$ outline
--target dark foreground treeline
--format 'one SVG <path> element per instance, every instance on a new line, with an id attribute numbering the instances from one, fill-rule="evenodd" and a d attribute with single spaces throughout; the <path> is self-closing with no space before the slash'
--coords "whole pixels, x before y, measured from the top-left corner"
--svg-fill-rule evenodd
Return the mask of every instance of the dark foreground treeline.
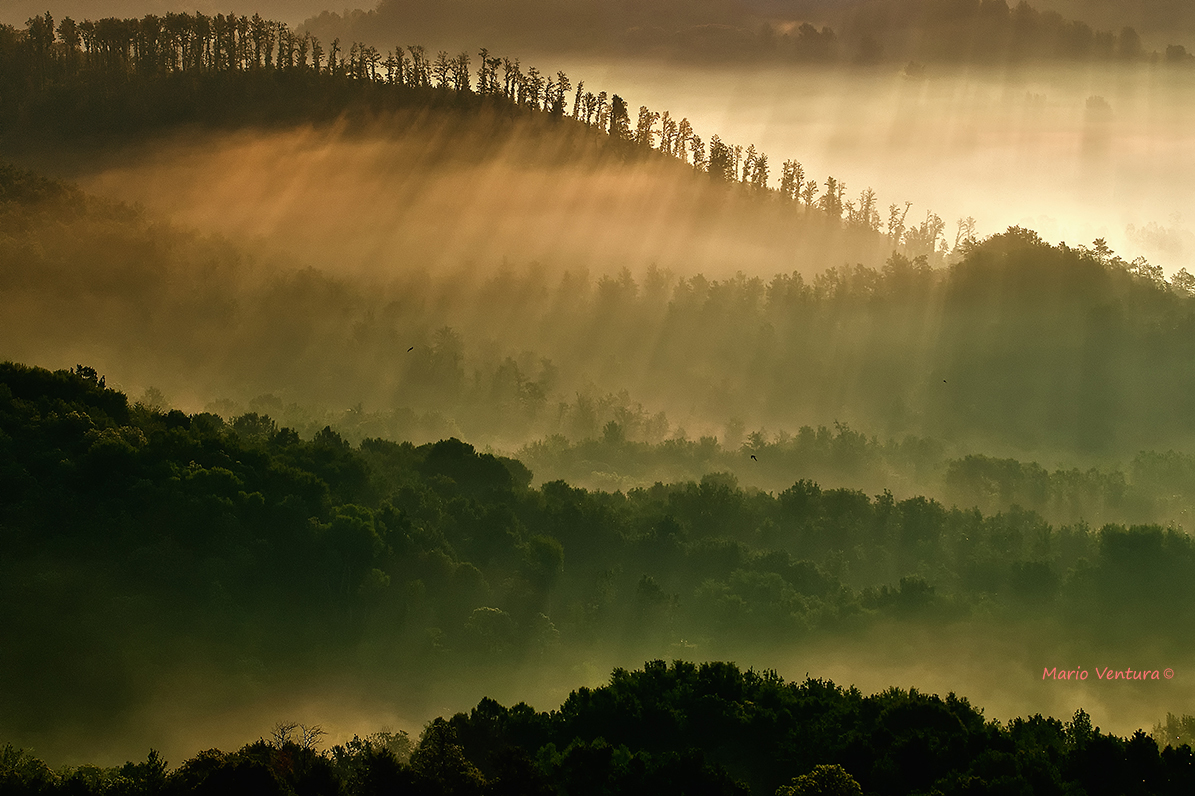
<path id="1" fill-rule="evenodd" d="M 964 698 L 892 689 L 871 696 L 818 679 L 787 683 L 772 672 L 742 671 L 733 664 L 653 661 L 641 671 L 615 670 L 608 685 L 575 690 L 559 709 L 540 713 L 522 702 L 511 709 L 485 698 L 472 711 L 430 721 L 414 747 L 404 733 L 383 732 L 317 752 L 319 729 L 279 725 L 270 741 L 260 740 L 231 753 L 208 749 L 171 770 L 154 751 L 145 760 L 109 770 L 86 766 L 54 772 L 26 751 L 0 747 L 0 791 L 13 795 L 234 794 L 316 796 L 403 794 L 474 796 L 497 794 L 587 796 L 591 794 L 832 794 L 836 796 L 871 794 L 986 794 L 1031 793 L 1037 796 L 1185 796 L 1195 790 L 1195 758 L 1189 745 L 1162 748 L 1140 729 L 1130 739 L 1102 733 L 1080 709 L 1069 722 L 1039 716 L 1002 723 L 988 720 Z"/>
<path id="2" fill-rule="evenodd" d="M 903 500 L 800 481 L 777 495 L 741 489 L 726 475 L 620 493 L 587 492 L 557 480 L 531 490 L 532 473 L 517 461 L 481 453 L 454 439 L 421 446 L 369 438 L 354 448 L 329 428 L 306 440 L 256 413 L 232 419 L 133 406 L 90 368 L 54 372 L 6 363 L 0 370 L 0 600 L 8 619 L 2 678 L 22 688 L 0 690 L 0 712 L 9 726 L 34 731 L 52 726 L 59 716 L 113 718 L 146 697 L 146 684 L 182 661 L 237 661 L 228 682 L 282 683 L 290 675 L 354 667 L 377 673 L 399 665 L 444 674 L 482 666 L 564 660 L 577 651 L 679 648 L 712 652 L 797 645 L 814 635 L 898 620 L 929 625 L 975 616 L 1056 621 L 1055 645 L 1084 640 L 1101 650 L 1128 650 L 1147 640 L 1181 654 L 1190 640 L 1174 630 L 1195 621 L 1195 543 L 1183 532 L 1154 526 L 1053 527 L 1028 511 L 983 516 L 920 497 Z"/>

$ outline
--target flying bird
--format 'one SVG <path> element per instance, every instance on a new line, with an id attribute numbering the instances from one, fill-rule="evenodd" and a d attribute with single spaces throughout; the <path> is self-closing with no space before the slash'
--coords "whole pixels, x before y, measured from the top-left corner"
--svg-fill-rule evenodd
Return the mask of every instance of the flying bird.
<path id="1" fill-rule="evenodd" d="M 756 455 L 753 454 L 749 457 L 754 461 L 758 461 Z"/>
<path id="2" fill-rule="evenodd" d="M 408 348 L 408 352 L 413 351 L 413 347 L 414 349 L 413 345 L 412 347 Z"/>

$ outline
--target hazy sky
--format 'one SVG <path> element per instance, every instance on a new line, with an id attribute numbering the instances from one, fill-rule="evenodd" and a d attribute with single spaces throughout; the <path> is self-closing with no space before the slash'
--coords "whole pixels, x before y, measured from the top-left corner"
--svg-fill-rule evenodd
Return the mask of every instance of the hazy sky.
<path id="1" fill-rule="evenodd" d="M 239 13 L 256 13 L 296 25 L 328 8 L 333 8 L 338 12 L 348 5 L 355 7 L 362 4 L 330 4 L 325 0 L 231 0 L 224 2 L 217 0 L 0 0 L 0 22 L 21 25 L 31 16 L 49 11 L 56 20 L 69 16 L 77 20 L 99 18 L 109 16 L 140 16 L 151 13 L 161 15 L 168 12 Z"/>
<path id="2" fill-rule="evenodd" d="M 951 231 L 957 218 L 974 215 L 982 235 L 1016 225 L 1034 228 L 1046 239 L 1078 245 L 1102 236 L 1127 259 L 1141 254 L 1172 272 L 1183 266 L 1195 271 L 1195 106 L 1190 73 L 1152 66 L 1058 66 L 1010 74 L 963 67 L 930 67 L 923 78 L 908 78 L 900 69 L 840 70 L 814 68 L 759 70 L 715 69 L 629 62 L 611 62 L 546 60 L 593 85 L 620 91 L 632 107 L 644 104 L 690 118 L 697 130 L 741 144 L 755 143 L 777 164 L 790 157 L 803 161 L 807 173 L 823 181 L 828 173 L 845 182 L 849 198 L 870 185 L 884 204 L 913 202 L 910 219 L 917 220 L 929 209 L 945 218 Z"/>

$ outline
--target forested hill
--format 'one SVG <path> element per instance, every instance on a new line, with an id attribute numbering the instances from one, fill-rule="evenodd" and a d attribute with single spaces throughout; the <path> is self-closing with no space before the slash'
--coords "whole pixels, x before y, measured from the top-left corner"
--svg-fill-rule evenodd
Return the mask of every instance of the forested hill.
<path id="1" fill-rule="evenodd" d="M 405 135 L 422 146 L 408 159 L 409 171 L 455 163 L 575 167 L 583 173 L 556 180 L 552 190 L 566 195 L 574 177 L 592 180 L 598 167 L 627 166 L 612 182 L 619 199 L 666 196 L 658 226 L 682 228 L 697 218 L 751 244 L 754 256 L 773 247 L 784 261 L 832 254 L 832 261 L 881 262 L 895 243 L 939 262 L 946 225 L 932 213 L 914 223 L 908 205 L 884 204 L 871 188 L 849 196 L 841 179 L 815 177 L 792 152 L 782 161 L 749 143 L 725 141 L 713 130 L 696 130 L 687 118 L 635 103 L 612 88 L 587 84 L 584 76 L 522 63 L 517 54 L 468 49 L 452 54 L 415 45 L 382 51 L 361 43 L 328 42 L 259 16 L 184 14 L 77 21 L 48 14 L 31 18 L 23 29 L 0 24 L 0 147 L 55 164 L 56 174 L 72 174 L 61 161 L 80 163 L 74 174 L 101 167 L 97 152 L 143 140 L 148 154 L 166 137 L 248 130 L 259 132 L 333 126 L 395 144 Z M 579 214 L 567 219 L 565 237 L 591 236 L 595 226 L 628 224 L 628 219 Z M 512 179 L 503 189 L 515 198 L 544 189 Z M 631 239 L 659 234 L 636 214 Z M 682 245 L 672 244 L 648 258 L 666 266 Z M 734 244 L 699 236 L 710 251 L 734 250 Z M 957 237 L 966 238 L 974 223 L 963 221 Z M 638 166 L 647 182 L 636 182 L 628 173 Z"/>
<path id="2" fill-rule="evenodd" d="M 517 461 L 482 453 L 455 439 L 422 446 L 371 439 L 352 447 L 329 428 L 307 440 L 255 413 L 231 419 L 133 406 L 89 367 L 55 372 L 6 363 L 0 371 L 0 604 L 12 607 L 0 675 L 21 688 L 0 690 L 0 732 L 33 739 L 66 721 L 113 727 L 128 719 L 180 662 L 219 670 L 230 694 L 338 672 L 367 683 L 399 667 L 430 683 L 506 667 L 563 665 L 600 650 L 642 655 L 673 648 L 713 657 L 798 647 L 826 632 L 859 632 L 887 620 L 927 629 L 972 617 L 1051 628 L 1050 648 L 1118 660 L 1147 644 L 1178 661 L 1190 653 L 1190 638 L 1173 630 L 1192 622 L 1195 546 L 1188 535 L 1154 526 L 1053 527 L 1026 511 L 987 516 L 920 498 L 900 500 L 800 481 L 778 495 L 742 489 L 724 475 L 621 493 L 588 492 L 556 481 L 531 490 L 531 473 Z"/>
<path id="3" fill-rule="evenodd" d="M 772 672 L 743 671 L 733 664 L 652 661 L 639 671 L 615 670 L 607 686 L 576 689 L 558 710 L 537 712 L 523 702 L 509 709 L 487 697 L 469 712 L 428 722 L 416 745 L 405 732 L 383 731 L 320 750 L 321 728 L 279 723 L 270 736 L 230 753 L 208 749 L 172 768 L 154 751 L 142 762 L 107 769 L 87 765 L 55 772 L 29 753 L 11 746 L 0 748 L 0 788 L 7 794 L 94 796 L 116 793 L 193 794 L 337 794 L 365 796 L 399 793 L 423 796 L 552 795 L 677 793 L 728 796 L 863 795 L 1030 793 L 1041 796 L 1082 793 L 1091 796 L 1185 796 L 1195 789 L 1195 758 L 1189 745 L 1159 747 L 1143 730 L 1126 739 L 1101 732 L 1081 709 L 1067 722 L 1036 715 L 1000 724 L 952 693 L 945 697 L 894 688 L 868 696 L 818 679 L 787 683 Z"/>
<path id="4" fill-rule="evenodd" d="M 371 41 L 411 32 L 453 40 L 464 27 L 484 30 L 497 41 L 531 47 L 634 56 L 666 57 L 719 65 L 772 64 L 871 66 L 878 64 L 957 63 L 1004 66 L 1047 62 L 1150 62 L 1166 58 L 1175 63 L 1186 63 L 1190 21 L 1184 7 L 1164 8 L 1108 2 L 1103 9 L 1082 0 L 1019 0 L 786 0 L 782 2 L 711 0 L 687 4 L 683 12 L 666 0 L 615 3 L 579 0 L 563 5 L 530 0 L 502 5 L 476 0 L 443 0 L 432 5 L 395 0 L 382 0 L 369 10 L 326 11 L 304 23 L 306 28 L 330 40 L 334 36 Z"/>
<path id="5" fill-rule="evenodd" d="M 184 14 L 76 22 L 68 17 L 56 23 L 50 12 L 30 19 L 24 30 L 0 23 L 0 133 L 31 135 L 50 134 L 71 138 L 98 133 L 124 133 L 180 124 L 285 124 L 378 115 L 404 110 L 454 109 L 476 114 L 482 108 L 507 119 L 544 116 L 605 134 L 601 140 L 623 157 L 640 157 L 653 150 L 708 174 L 715 182 L 740 182 L 756 192 L 766 192 L 779 175 L 779 191 L 786 199 L 841 216 L 845 213 L 878 227 L 880 210 L 873 195 L 848 204 L 839 183 L 831 177 L 823 190 L 795 160 L 778 165 L 754 148 L 724 142 L 715 134 L 699 134 L 685 118 L 673 118 L 668 111 L 640 106 L 637 110 L 618 94 L 586 89 L 585 80 L 520 63 L 519 57 L 498 55 L 483 47 L 474 57 L 469 51 L 431 53 L 419 44 L 384 52 L 356 41 L 344 49 L 338 37 L 327 45 L 311 34 L 259 16 Z"/>
<path id="6" fill-rule="evenodd" d="M 931 268 L 907 233 L 883 267 L 836 267 L 808 279 L 797 273 L 717 279 L 652 270 L 600 276 L 506 264 L 474 279 L 413 269 L 389 274 L 381 284 L 302 267 L 303 260 L 254 257 L 225 239 L 206 237 L 155 221 L 151 214 L 10 168 L 0 169 L 1 282 L 0 323 L 10 358 L 58 361 L 83 349 L 127 384 L 155 385 L 171 396 L 186 392 L 277 417 L 289 403 L 330 408 L 352 437 L 505 439 L 508 450 L 555 433 L 577 441 L 604 437 L 638 443 L 718 436 L 724 446 L 784 444 L 803 427 L 840 425 L 894 439 L 931 438 L 951 444 L 955 455 L 977 452 L 1022 458 L 1100 455 L 1130 459 L 1143 450 L 1183 449 L 1195 436 L 1188 405 L 1194 390 L 1190 338 L 1195 280 L 1183 270 L 1167 281 L 1155 265 L 1123 261 L 1099 241 L 1089 247 L 1051 246 L 1024 228 L 958 246 L 960 261 L 947 268 Z"/>

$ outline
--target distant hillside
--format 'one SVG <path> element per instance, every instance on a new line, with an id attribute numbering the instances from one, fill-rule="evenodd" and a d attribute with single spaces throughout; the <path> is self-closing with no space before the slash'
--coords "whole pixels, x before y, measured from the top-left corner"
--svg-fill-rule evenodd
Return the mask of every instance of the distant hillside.
<path id="1" fill-rule="evenodd" d="M 664 0 L 607 3 L 590 0 L 565 4 L 531 0 L 496 5 L 478 0 L 451 0 L 432 4 L 402 0 L 381 0 L 375 8 L 324 12 L 307 20 L 304 28 L 324 38 L 359 39 L 380 46 L 396 37 L 409 36 L 460 46 L 463 37 L 482 36 L 494 45 L 540 52 L 569 51 L 611 55 L 658 56 L 705 63 L 825 63 L 847 65 L 904 64 L 908 61 L 998 64 L 1055 61 L 1143 60 L 1165 55 L 1167 46 L 1189 44 L 1190 26 L 1167 27 L 1162 23 L 1170 9 L 1159 3 L 1129 10 L 1097 2 L 1009 3 L 1004 0 L 965 0 L 956 3 L 933 0 L 854 0 L 845 3 L 810 0 L 791 2 L 712 0 L 682 5 Z M 1147 43 L 1132 25 L 1140 25 L 1151 34 Z M 1185 20 L 1183 11 L 1173 19 Z"/>
<path id="2" fill-rule="evenodd" d="M 1164 43 L 1174 42 L 1186 45 L 1190 49 L 1193 43 L 1191 38 L 1195 31 L 1195 8 L 1184 0 L 1135 0 L 1127 3 L 1122 0 L 1039 0 L 1037 4 L 1042 8 L 1056 11 L 1068 17 L 1086 20 L 1093 25 L 1115 30 L 1120 26 L 1131 26 L 1148 38 Z"/>
<path id="3" fill-rule="evenodd" d="M 524 443 L 556 432 L 577 440 L 601 437 L 605 424 L 615 420 L 630 440 L 654 442 L 714 433 L 736 448 L 749 432 L 773 433 L 841 422 L 887 437 L 933 437 L 964 451 L 1027 458 L 1079 455 L 1130 458 L 1142 450 L 1183 449 L 1195 435 L 1184 407 L 1194 389 L 1187 329 L 1195 312 L 1185 271 L 1168 282 L 1144 260 L 1128 264 L 1103 248 L 1051 246 L 1019 228 L 983 241 L 958 241 L 959 261 L 945 270 L 898 252 L 881 268 L 837 267 L 808 280 L 798 274 L 720 279 L 655 270 L 595 278 L 571 269 L 509 265 L 478 277 L 413 267 L 378 278 L 315 270 L 297 256 L 249 253 L 227 241 L 157 223 L 151 216 L 10 169 L 0 174 L 12 195 L 0 203 L 5 226 L 1 328 L 12 356 L 53 362 L 81 351 L 132 383 L 241 405 L 326 407 L 340 413 L 353 406 L 372 435 L 462 435 Z M 803 209 L 772 200 L 743 199 L 743 215 L 803 218 Z M 850 234 L 851 222 L 823 223 L 808 227 L 823 234 Z M 905 252 L 928 243 L 914 228 L 901 235 Z"/>
<path id="4" fill-rule="evenodd" d="M 87 147 L 180 130 L 274 129 L 341 123 L 355 130 L 382 128 L 394 135 L 413 125 L 420 128 L 433 161 L 445 149 L 479 160 L 502 149 L 516 132 L 532 130 L 542 150 L 554 151 L 554 162 L 597 160 L 671 162 L 675 175 L 687 170 L 713 184 L 737 188 L 735 194 L 781 201 L 804 215 L 843 221 L 860 236 L 838 256 L 868 261 L 886 253 L 880 200 L 870 188 L 848 197 L 845 185 L 831 176 L 822 183 L 794 158 L 779 162 L 755 147 L 722 140 L 716 132 L 695 130 L 686 117 L 674 118 L 668 110 L 634 106 L 618 94 L 589 87 L 561 71 L 552 72 L 488 50 L 435 53 L 414 44 L 383 50 L 357 41 L 345 46 L 338 37 L 328 41 L 261 16 L 185 14 L 76 21 L 47 14 L 29 19 L 24 29 L 0 24 L 0 146 L 89 151 Z M 909 207 L 888 207 L 887 236 L 900 244 Z M 941 226 L 921 246 L 930 260 L 937 258 Z M 806 224 L 801 232 L 824 238 Z M 785 221 L 798 226 L 794 212 Z"/>

